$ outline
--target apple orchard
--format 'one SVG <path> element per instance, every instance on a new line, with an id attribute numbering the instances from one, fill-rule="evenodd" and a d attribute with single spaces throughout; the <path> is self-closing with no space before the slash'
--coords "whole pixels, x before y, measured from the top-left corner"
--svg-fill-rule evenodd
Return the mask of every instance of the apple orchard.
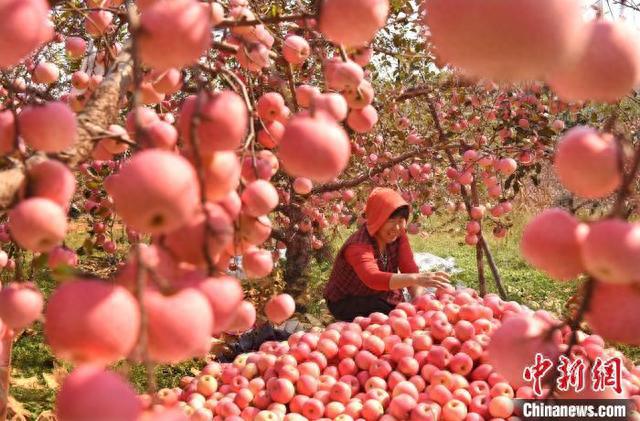
<path id="1" fill-rule="evenodd" d="M 611 345 L 640 345 L 640 226 L 636 221 L 640 151 L 636 88 L 640 83 L 640 34 L 622 18 L 636 7 L 620 0 L 621 18 L 587 8 L 578 0 L 206 0 L 0 0 L 0 419 L 19 413 L 10 397 L 12 349 L 25 330 L 41 325 L 45 343 L 57 360 L 71 367 L 59 386 L 49 416 L 59 420 L 518 420 L 513 398 L 627 398 L 640 411 L 640 368 Z M 230 363 L 217 362 L 211 347 L 266 323 L 279 325 L 300 311 L 310 264 L 333 259 L 330 243 L 336 234 L 360 226 L 366 198 L 373 185 L 395 188 L 411 206 L 408 234 L 422 233 L 427 217 L 445 216 L 464 228 L 457 239 L 475 251 L 478 289 L 447 287 L 398 305 L 388 316 L 380 313 L 293 333 L 286 341 L 266 341 L 258 351 L 240 354 Z M 519 240 L 523 260 L 557 282 L 578 282 L 565 317 L 510 301 L 487 239 L 509 236 L 511 214 L 526 184 L 537 183 L 546 169 L 553 173 L 566 193 L 590 206 L 549 207 L 528 220 Z M 616 387 L 597 388 L 589 375 L 582 391 L 558 386 L 558 372 L 548 371 L 536 390 L 522 375 L 538 354 L 558 365 L 579 362 L 588 372 L 616 359 L 621 362 Z M 195 376 L 184 376 L 171 387 L 158 388 L 154 368 L 207 357 Z M 124 360 L 146 371 L 145 392 L 112 368 Z M 33 273 L 45 270 L 55 283 L 45 292 Z M 246 279 L 234 277 L 239 256 Z M 68 244 L 80 234 L 86 237 L 79 248 Z"/>

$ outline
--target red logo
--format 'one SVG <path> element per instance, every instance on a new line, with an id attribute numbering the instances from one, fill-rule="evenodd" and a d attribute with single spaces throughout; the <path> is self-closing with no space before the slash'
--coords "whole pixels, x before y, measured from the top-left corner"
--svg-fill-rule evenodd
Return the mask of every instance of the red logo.
<path id="1" fill-rule="evenodd" d="M 603 391 L 605 387 L 611 387 L 618 393 L 622 392 L 621 382 L 622 372 L 622 361 L 620 357 L 614 357 L 609 359 L 605 362 L 599 357 L 597 357 L 592 368 L 592 386 L 594 391 Z"/>
<path id="2" fill-rule="evenodd" d="M 542 379 L 552 367 L 553 363 L 551 359 L 545 358 L 542 354 L 538 353 L 535 356 L 535 363 L 531 366 L 525 368 L 523 375 L 524 381 L 533 381 L 533 391 L 536 396 L 542 396 Z"/>
<path id="3" fill-rule="evenodd" d="M 561 354 L 559 361 L 558 369 L 561 373 L 557 380 L 557 389 L 561 391 L 568 391 L 570 386 L 577 392 L 581 392 L 585 387 L 586 367 L 585 360 L 578 358 L 572 362 L 565 356 Z"/>
<path id="4" fill-rule="evenodd" d="M 604 360 L 598 356 L 591 366 L 591 387 L 593 391 L 603 391 L 606 387 L 610 387 L 618 393 L 622 393 L 622 359 L 619 357 L 614 357 Z M 557 369 L 560 373 L 558 377 L 556 386 L 558 391 L 567 391 L 571 388 L 577 392 L 584 390 L 586 384 L 587 366 L 587 360 L 582 358 L 578 358 L 572 361 L 562 354 L 559 359 L 559 363 Z M 535 396 L 542 397 L 542 381 L 549 371 L 553 366 L 553 361 L 539 353 L 536 353 L 534 364 L 525 368 L 523 372 L 523 378 L 525 381 L 532 382 L 533 391 Z"/>

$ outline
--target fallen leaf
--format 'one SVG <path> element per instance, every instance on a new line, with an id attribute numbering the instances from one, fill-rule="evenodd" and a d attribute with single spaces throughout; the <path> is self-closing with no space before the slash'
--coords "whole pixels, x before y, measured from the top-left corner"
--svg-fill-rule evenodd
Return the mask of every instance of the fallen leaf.
<path id="1" fill-rule="evenodd" d="M 68 371 L 65 367 L 61 366 L 56 366 L 51 373 L 42 373 L 43 377 L 48 387 L 52 389 L 57 390 L 60 386 L 64 379 L 68 375 Z"/>
<path id="2" fill-rule="evenodd" d="M 309 313 L 305 313 L 305 316 L 313 326 L 322 326 L 323 324 L 322 322 L 310 314 Z"/>
<path id="3" fill-rule="evenodd" d="M 36 419 L 36 421 L 56 421 L 57 419 L 53 411 L 47 410 L 48 411 L 43 411 Z"/>
<path id="4" fill-rule="evenodd" d="M 43 387 L 39 381 L 37 376 L 33 376 L 28 378 L 16 377 L 12 377 L 11 383 L 16 386 L 28 389 L 42 389 Z"/>
<path id="5" fill-rule="evenodd" d="M 50 389 L 58 390 L 59 385 L 56 380 L 54 375 L 49 373 L 42 373 L 45 382 Z"/>
<path id="6" fill-rule="evenodd" d="M 32 416 L 32 413 L 25 408 L 22 403 L 21 403 L 11 396 L 8 396 L 8 410 L 14 415 L 9 419 L 12 421 L 26 421 L 28 417 Z"/>

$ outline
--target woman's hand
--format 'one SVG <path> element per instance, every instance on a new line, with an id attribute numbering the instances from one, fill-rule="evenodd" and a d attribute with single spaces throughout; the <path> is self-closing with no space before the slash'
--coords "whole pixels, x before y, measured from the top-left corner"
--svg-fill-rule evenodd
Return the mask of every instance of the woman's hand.
<path id="1" fill-rule="evenodd" d="M 430 272 L 420 273 L 416 274 L 416 285 L 427 288 L 431 287 L 434 288 L 444 288 L 450 284 L 449 275 L 445 272 L 437 271 L 439 272 Z"/>
<path id="2" fill-rule="evenodd" d="M 389 290 L 395 290 L 407 287 L 444 288 L 450 284 L 449 279 L 449 275 L 445 272 L 427 272 L 423 273 L 404 273 L 392 274 L 389 284 Z"/>

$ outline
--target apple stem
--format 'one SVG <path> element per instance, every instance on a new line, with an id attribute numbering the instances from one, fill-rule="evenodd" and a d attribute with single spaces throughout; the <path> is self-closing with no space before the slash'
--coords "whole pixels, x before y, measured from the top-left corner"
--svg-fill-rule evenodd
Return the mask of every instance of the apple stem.
<path id="1" fill-rule="evenodd" d="M 348 58 L 348 56 L 345 49 L 343 45 L 340 45 L 339 47 L 339 51 L 342 61 L 345 62 L 349 61 Z"/>
<path id="2" fill-rule="evenodd" d="M 285 68 L 286 73 L 287 75 L 289 86 L 290 92 L 291 90 L 292 101 L 294 108 L 294 112 L 297 113 L 299 109 L 299 107 L 295 93 L 295 83 L 292 66 L 291 63 L 286 63 Z"/>
<path id="3" fill-rule="evenodd" d="M 156 382 L 153 363 L 149 357 L 148 352 L 148 315 L 144 302 L 147 273 L 147 269 L 142 256 L 140 243 L 138 244 L 135 251 L 137 264 L 136 269 L 136 282 L 135 289 L 136 297 L 140 307 L 140 333 L 138 345 L 138 352 L 141 357 L 146 370 L 147 380 L 147 391 L 152 396 L 156 389 Z M 141 139 L 143 134 L 142 118 L 138 110 L 141 104 L 140 88 L 142 81 L 142 69 L 138 50 L 137 37 L 140 30 L 140 26 L 138 18 L 136 14 L 136 6 L 132 0 L 127 0 L 127 13 L 131 35 L 131 50 L 133 74 L 133 107 L 136 139 Z"/>
<path id="4" fill-rule="evenodd" d="M 578 331 L 585 314 L 588 311 L 590 302 L 594 291 L 596 282 L 593 278 L 589 277 L 587 281 L 583 285 L 583 290 L 582 299 L 574 317 L 568 322 L 568 324 L 571 330 L 571 334 L 567 348 L 562 355 L 568 359 L 573 348 L 578 342 Z M 550 380 L 551 388 L 547 396 L 550 399 L 554 399 L 554 395 L 557 390 L 557 380 L 560 375 L 560 370 L 554 370 L 553 375 Z M 554 366 L 557 366 L 560 360 L 561 356 L 559 356 L 556 361 Z"/>

